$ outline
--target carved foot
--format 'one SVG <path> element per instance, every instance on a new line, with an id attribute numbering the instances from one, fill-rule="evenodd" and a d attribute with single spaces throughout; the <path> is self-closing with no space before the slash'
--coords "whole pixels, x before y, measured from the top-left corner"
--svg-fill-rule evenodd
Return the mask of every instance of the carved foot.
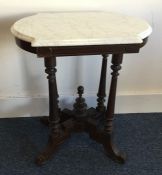
<path id="1" fill-rule="evenodd" d="M 111 134 L 104 133 L 106 132 L 101 129 L 98 129 L 96 126 L 95 120 L 88 120 L 86 123 L 86 132 L 89 134 L 90 138 L 103 145 L 104 148 L 108 157 L 117 162 L 122 164 L 125 163 L 126 155 L 118 150 L 115 146 L 116 145 L 113 145 L 111 137 L 112 137 Z"/>
<path id="2" fill-rule="evenodd" d="M 112 142 L 113 141 L 109 138 L 106 142 L 106 143 L 103 144 L 105 150 L 108 157 L 112 159 L 114 161 L 121 164 L 124 164 L 126 159 L 126 154 L 122 152 L 119 151 Z"/>
<path id="3" fill-rule="evenodd" d="M 40 166 L 43 165 L 46 161 L 50 159 L 57 150 L 60 144 L 61 145 L 70 135 L 69 133 L 65 133 L 65 132 L 60 136 L 50 136 L 48 142 L 47 146 L 45 148 L 36 158 L 35 163 Z"/>

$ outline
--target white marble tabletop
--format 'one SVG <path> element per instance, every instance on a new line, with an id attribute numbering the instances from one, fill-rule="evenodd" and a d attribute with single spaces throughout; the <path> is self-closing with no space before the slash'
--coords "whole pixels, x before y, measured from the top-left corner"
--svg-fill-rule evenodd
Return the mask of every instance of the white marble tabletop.
<path id="1" fill-rule="evenodd" d="M 21 19 L 14 24 L 11 28 L 12 33 L 18 38 L 25 41 L 30 42 L 33 47 L 48 46 L 66 46 L 89 45 L 93 45 L 116 44 L 123 44 L 142 43 L 144 38 L 148 37 L 151 33 L 152 29 L 149 24 L 145 21 L 140 19 L 128 16 L 115 13 L 107 12 L 65 12 L 67 13 L 60 12 L 55 13 L 42 13 L 27 17 Z"/>

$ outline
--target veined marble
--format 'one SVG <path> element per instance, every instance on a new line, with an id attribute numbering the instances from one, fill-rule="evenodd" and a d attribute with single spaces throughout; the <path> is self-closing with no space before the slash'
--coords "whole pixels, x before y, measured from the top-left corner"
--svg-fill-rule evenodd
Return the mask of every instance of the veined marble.
<path id="1" fill-rule="evenodd" d="M 18 38 L 25 41 L 30 42 L 33 47 L 48 46 L 65 46 L 88 45 L 92 45 L 115 44 L 123 44 L 142 43 L 144 38 L 148 37 L 151 33 L 152 29 L 149 24 L 145 21 L 140 19 L 124 15 L 108 12 L 68 12 L 64 13 L 62 12 L 56 13 L 42 13 L 27 17 L 21 19 L 14 24 L 11 28 L 12 33 Z"/>

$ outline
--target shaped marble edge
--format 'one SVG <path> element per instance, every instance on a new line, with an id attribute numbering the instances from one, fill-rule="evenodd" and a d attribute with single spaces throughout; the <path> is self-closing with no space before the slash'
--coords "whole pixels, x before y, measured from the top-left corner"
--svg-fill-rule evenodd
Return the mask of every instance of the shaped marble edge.
<path id="1" fill-rule="evenodd" d="M 54 13 L 40 13 L 30 16 L 23 18 L 19 20 L 12 25 L 11 30 L 12 34 L 19 39 L 23 40 L 27 42 L 30 42 L 33 47 L 50 46 L 67 46 L 90 45 L 98 45 L 103 44 L 101 45 L 112 44 L 135 44 L 142 43 L 145 38 L 149 36 L 152 32 L 152 28 L 145 20 L 139 19 L 135 17 L 130 16 L 116 13 L 108 12 L 95 12 L 96 14 L 101 13 L 103 13 L 108 14 L 108 13 L 116 15 L 120 15 L 124 17 L 131 18 L 129 19 L 139 21 L 139 25 L 142 24 L 143 24 L 145 29 L 139 33 L 138 34 L 134 34 L 134 36 L 130 36 L 130 35 L 126 38 L 121 37 L 113 38 L 112 40 L 112 38 L 88 39 L 80 39 L 82 38 L 76 39 L 71 39 L 65 40 L 63 39 L 59 40 L 55 40 L 36 38 L 33 35 L 32 37 L 32 32 L 28 32 L 31 33 L 27 35 L 22 32 L 26 31 L 21 30 L 21 26 L 23 30 L 23 21 L 24 23 L 26 19 L 28 20 L 33 18 L 34 17 L 40 17 L 43 15 L 47 15 L 56 14 Z M 32 22 L 30 22 L 28 27 L 32 27 Z M 73 12 L 68 12 L 68 14 L 71 13 L 75 13 Z M 65 14 L 66 15 L 67 11 Z"/>

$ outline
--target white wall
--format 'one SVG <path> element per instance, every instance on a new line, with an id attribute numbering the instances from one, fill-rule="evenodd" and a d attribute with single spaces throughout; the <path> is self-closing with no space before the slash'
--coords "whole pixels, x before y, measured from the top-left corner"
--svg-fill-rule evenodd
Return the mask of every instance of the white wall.
<path id="1" fill-rule="evenodd" d="M 31 116 L 43 115 L 48 113 L 48 90 L 46 77 L 44 70 L 43 60 L 18 48 L 14 42 L 14 38 L 10 32 L 11 25 L 17 20 L 25 16 L 39 12 L 46 11 L 70 11 L 101 10 L 114 11 L 143 18 L 147 20 L 153 27 L 153 33 L 150 38 L 148 44 L 143 48 L 139 54 L 133 54 L 125 55 L 120 78 L 118 86 L 116 112 L 158 112 L 162 111 L 162 33 L 162 22 L 161 18 L 162 14 L 162 2 L 159 0 L 138 0 L 134 1 L 126 0 L 120 0 L 116 1 L 112 0 L 50 0 L 30 0 L 26 1 L 18 0 L 0 0 L 0 117 L 8 117 Z M 95 106 L 95 95 L 97 91 L 100 71 L 101 60 L 101 56 L 90 56 L 88 57 L 84 57 L 58 58 L 58 73 L 57 73 L 59 93 L 61 94 L 61 106 L 71 106 L 72 101 L 78 85 L 84 85 L 89 106 Z M 108 74 L 107 92 L 109 88 L 110 75 Z M 92 68 L 89 72 L 89 66 Z"/>

